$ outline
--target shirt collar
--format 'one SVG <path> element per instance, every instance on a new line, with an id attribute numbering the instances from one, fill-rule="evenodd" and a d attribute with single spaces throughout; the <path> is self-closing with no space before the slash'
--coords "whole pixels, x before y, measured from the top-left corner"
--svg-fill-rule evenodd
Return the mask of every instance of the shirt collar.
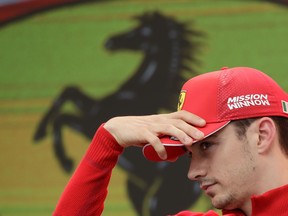
<path id="1" fill-rule="evenodd" d="M 288 211 L 288 185 L 285 185 L 268 191 L 260 195 L 254 195 L 251 197 L 252 211 L 252 216 L 257 215 L 269 215 L 286 216 Z M 237 209 L 233 210 L 224 210 L 222 211 L 223 215 L 228 216 L 245 216 L 245 214 L 240 210 Z"/>

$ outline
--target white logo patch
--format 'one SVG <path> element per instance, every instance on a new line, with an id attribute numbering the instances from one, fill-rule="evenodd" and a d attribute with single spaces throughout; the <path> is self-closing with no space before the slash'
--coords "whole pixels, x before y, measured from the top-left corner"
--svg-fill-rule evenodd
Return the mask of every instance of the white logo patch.
<path id="1" fill-rule="evenodd" d="M 228 98 L 227 102 L 227 106 L 228 106 L 230 110 L 246 107 L 253 106 L 270 106 L 270 103 L 268 99 L 268 95 L 266 94 L 247 94 L 249 95 L 244 95 L 232 97 Z"/>

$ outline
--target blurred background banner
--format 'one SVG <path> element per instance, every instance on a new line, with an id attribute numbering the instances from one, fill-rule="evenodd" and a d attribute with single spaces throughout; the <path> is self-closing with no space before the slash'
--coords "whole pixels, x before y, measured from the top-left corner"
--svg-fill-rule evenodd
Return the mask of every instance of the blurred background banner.
<path id="1" fill-rule="evenodd" d="M 1 0 L 0 3 L 0 25 L 4 25 L 12 22 L 32 16 L 34 14 L 40 13 L 44 11 L 51 10 L 58 8 L 62 6 L 66 7 L 72 5 L 72 4 L 89 2 L 94 1 L 94 2 L 98 1 L 98 2 L 102 0 L 42 0 Z"/>
<path id="2" fill-rule="evenodd" d="M 224 66 L 249 66 L 262 70 L 275 79 L 288 92 L 287 69 L 288 8 L 285 1 L 237 0 L 230 1 L 220 0 L 165 0 L 147 1 L 125 0 L 98 1 L 62 0 L 20 0 L 10 1 L 0 0 L 0 173 L 0 216 L 25 215 L 51 215 L 59 197 L 72 173 L 85 152 L 95 131 L 100 124 L 117 115 L 140 115 L 176 111 L 177 99 L 182 83 L 195 75 L 219 69 Z M 174 163 L 152 163 L 144 159 L 140 149 L 126 149 L 113 173 L 103 215 L 159 215 L 172 214 L 184 209 L 190 209 L 196 211 L 205 211 L 212 208 L 207 198 L 203 196 L 197 185 L 187 179 L 189 161 L 185 156 Z"/>

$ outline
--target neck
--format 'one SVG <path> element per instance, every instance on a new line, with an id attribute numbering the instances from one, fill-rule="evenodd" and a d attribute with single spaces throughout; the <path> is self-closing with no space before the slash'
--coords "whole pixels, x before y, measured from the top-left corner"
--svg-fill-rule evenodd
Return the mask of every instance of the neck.
<path id="1" fill-rule="evenodd" d="M 257 178 L 254 182 L 258 182 L 257 186 L 255 185 L 255 189 L 251 195 L 257 195 L 255 196 L 261 195 L 266 192 L 282 186 L 288 184 L 288 157 L 284 154 L 280 148 L 275 149 L 276 154 L 272 154 L 268 157 L 259 160 L 259 165 L 256 172 L 259 172 L 256 174 Z M 250 216 L 252 213 L 252 209 L 251 196 L 244 204 L 241 208 L 245 213 L 245 215 Z"/>
<path id="2" fill-rule="evenodd" d="M 288 158 L 283 152 L 280 148 L 275 149 L 276 153 L 271 155 L 266 161 L 263 161 L 264 166 L 262 172 L 260 182 L 263 182 L 263 184 L 260 184 L 258 194 L 261 194 L 272 189 L 283 186 L 283 185 L 288 184 Z"/>

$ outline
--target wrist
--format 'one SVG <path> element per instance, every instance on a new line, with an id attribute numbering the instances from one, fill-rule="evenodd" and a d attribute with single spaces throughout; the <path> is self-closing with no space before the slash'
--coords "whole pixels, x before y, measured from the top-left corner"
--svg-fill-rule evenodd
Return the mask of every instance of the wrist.
<path id="1" fill-rule="evenodd" d="M 104 124 L 102 124 L 98 129 L 95 134 L 87 152 L 87 157 L 94 162 L 109 163 L 109 159 L 108 161 L 107 158 L 111 158 L 117 157 L 122 153 L 123 149 L 123 147 L 118 144 L 116 140 L 111 134 L 111 133 L 104 128 Z"/>

